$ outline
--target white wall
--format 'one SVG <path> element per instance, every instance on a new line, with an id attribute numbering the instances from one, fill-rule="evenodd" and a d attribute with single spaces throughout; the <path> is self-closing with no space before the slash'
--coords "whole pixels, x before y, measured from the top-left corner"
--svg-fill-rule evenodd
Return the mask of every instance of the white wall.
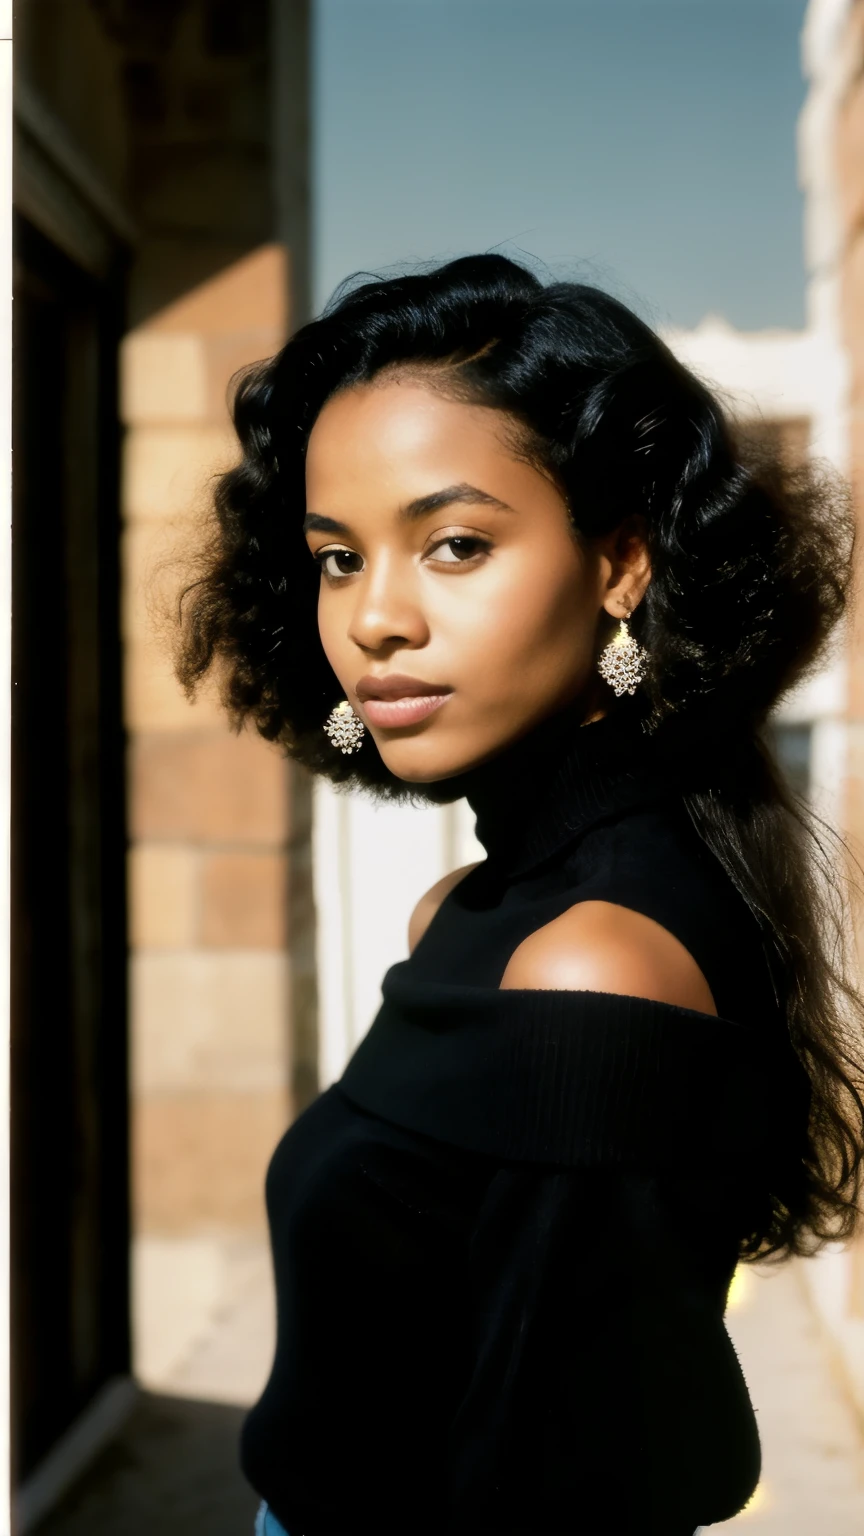
<path id="1" fill-rule="evenodd" d="M 407 931 L 409 916 L 416 901 L 442 874 L 485 855 L 473 834 L 473 816 L 464 800 L 451 807 L 415 808 L 377 805 L 368 798 L 335 790 L 319 778 L 315 785 L 314 863 L 318 953 L 320 1076 L 322 1089 L 338 1078 L 350 1054 L 370 1025 L 379 1006 L 381 981 L 388 966 L 408 956 Z"/>
<path id="2" fill-rule="evenodd" d="M 836 324 L 836 295 L 830 295 L 830 274 L 823 270 L 819 280 L 823 291 L 818 303 L 809 305 L 809 322 L 806 330 L 769 330 L 745 333 L 734 330 L 722 317 L 710 315 L 693 331 L 667 329 L 663 336 L 677 356 L 719 395 L 728 408 L 742 419 L 810 420 L 810 452 L 845 473 L 847 466 L 848 364 Z M 846 730 L 847 662 L 843 633 L 837 635 L 833 655 L 821 672 L 805 681 L 779 705 L 776 717 L 782 722 L 812 724 L 811 771 L 814 806 L 819 813 L 838 823 L 846 768 Z"/>

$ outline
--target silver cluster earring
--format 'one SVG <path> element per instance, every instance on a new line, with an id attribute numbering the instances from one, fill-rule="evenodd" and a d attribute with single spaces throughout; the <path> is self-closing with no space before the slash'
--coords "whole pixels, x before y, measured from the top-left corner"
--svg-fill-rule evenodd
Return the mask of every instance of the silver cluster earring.
<path id="1" fill-rule="evenodd" d="M 324 729 L 335 748 L 340 749 L 344 753 L 350 754 L 360 748 L 365 731 L 365 725 L 355 713 L 348 699 L 343 699 L 330 713 L 324 725 Z"/>
<path id="2" fill-rule="evenodd" d="M 621 619 L 618 631 L 600 653 L 597 665 L 600 674 L 619 697 L 624 693 L 633 694 L 646 673 L 649 654 L 632 636 L 628 627 L 630 609 Z"/>

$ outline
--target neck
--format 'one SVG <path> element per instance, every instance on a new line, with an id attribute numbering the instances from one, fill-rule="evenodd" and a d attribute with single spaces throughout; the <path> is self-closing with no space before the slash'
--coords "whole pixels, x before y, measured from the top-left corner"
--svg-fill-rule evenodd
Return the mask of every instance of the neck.
<path id="1" fill-rule="evenodd" d="M 465 796 L 476 816 L 476 834 L 491 862 L 513 877 L 533 870 L 596 822 L 639 804 L 679 795 L 687 789 L 740 782 L 753 771 L 756 749 L 753 730 L 743 719 L 733 720 L 710 710 L 679 716 L 649 731 L 650 704 L 644 692 L 618 700 L 602 717 L 586 719 L 583 698 L 547 715 L 484 762 L 427 788 L 432 803 L 448 803 Z"/>
<path id="2" fill-rule="evenodd" d="M 519 737 L 505 744 L 493 757 L 441 782 L 431 798 L 452 800 L 465 796 L 476 816 L 476 834 L 491 859 L 513 874 L 540 863 L 597 817 L 657 790 L 649 770 L 653 744 L 646 728 L 647 700 L 629 695 L 600 717 L 585 719 L 585 701 L 581 698 L 543 717 Z"/>

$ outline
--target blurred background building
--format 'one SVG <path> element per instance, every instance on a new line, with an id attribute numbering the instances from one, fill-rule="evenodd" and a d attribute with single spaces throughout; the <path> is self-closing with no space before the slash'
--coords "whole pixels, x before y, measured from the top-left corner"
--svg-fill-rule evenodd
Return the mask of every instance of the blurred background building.
<path id="1" fill-rule="evenodd" d="M 263 1166 L 293 1110 L 314 1091 L 316 1063 L 308 786 L 258 740 L 230 735 L 212 699 L 189 708 L 171 680 L 162 617 L 163 594 L 178 588 L 177 562 L 216 469 L 232 457 L 224 396 L 236 368 L 275 350 L 308 307 L 307 5 L 290 0 L 271 9 L 258 0 L 33 0 L 16 13 L 15 811 L 14 1082 L 15 1271 L 13 1281 L 15 1452 L 21 1523 L 30 1525 L 134 1403 L 133 1361 L 146 1379 L 172 1363 L 220 1290 L 231 1242 L 263 1231 Z"/>
<path id="2" fill-rule="evenodd" d="M 494 41 L 484 0 L 355 0 L 181 0 L 22 0 L 16 15 L 15 661 L 13 1059 L 15 1445 L 20 1529 L 65 1535 L 140 1528 L 242 1530 L 255 1501 L 234 1470 L 236 1423 L 268 1372 L 273 1326 L 262 1196 L 265 1165 L 286 1124 L 335 1078 L 376 1012 L 383 970 L 407 952 L 406 919 L 416 897 L 445 871 L 480 855 L 466 805 L 410 812 L 336 794 L 248 733 L 231 735 L 211 693 L 190 707 L 170 676 L 170 626 L 184 555 L 207 508 L 212 476 L 232 458 L 225 389 L 238 366 L 273 352 L 344 273 L 364 264 L 443 255 L 513 237 L 522 209 L 477 224 L 470 186 L 459 193 L 443 128 L 437 175 L 420 192 L 458 210 L 461 232 L 408 222 L 400 180 L 420 173 L 397 154 L 399 114 L 428 111 L 466 113 L 465 96 L 443 95 L 433 46 L 422 78 L 405 81 L 404 59 L 359 55 L 353 27 L 376 24 L 411 56 L 422 19 L 470 28 L 461 53 L 450 35 L 435 45 L 464 71 L 450 85 L 469 94 Z M 791 322 L 764 282 L 737 313 L 717 268 L 710 305 L 664 303 L 655 320 L 680 356 L 722 391 L 746 430 L 775 440 L 791 461 L 815 452 L 851 475 L 861 504 L 864 439 L 864 0 L 801 0 L 806 91 L 796 147 L 805 211 L 806 305 Z M 789 775 L 864 856 L 864 643 L 859 615 L 822 673 L 780 708 L 773 726 Z M 799 1374 L 799 1419 L 819 1418 L 818 1392 L 845 1405 L 825 1466 L 858 1466 L 860 1496 L 845 1490 L 831 1536 L 860 1529 L 864 1483 L 864 1241 L 803 1266 L 793 1320 L 830 1387 Z M 543 20 L 578 29 L 581 7 L 507 0 L 496 14 L 523 29 L 537 57 L 560 58 Z M 790 1341 L 742 1318 L 745 1372 L 761 1382 L 761 1355 Z M 752 1512 L 753 1529 L 798 1536 L 780 1500 Z M 351 154 L 369 155 L 378 128 L 395 149 L 366 166 L 364 219 Z M 338 27 L 354 66 L 343 77 L 327 48 Z M 731 34 L 753 11 L 717 5 Z M 520 238 L 555 267 L 556 253 L 529 233 Z M 396 96 L 386 97 L 373 70 L 391 71 Z M 685 181 L 670 190 L 675 207 L 691 194 Z"/>

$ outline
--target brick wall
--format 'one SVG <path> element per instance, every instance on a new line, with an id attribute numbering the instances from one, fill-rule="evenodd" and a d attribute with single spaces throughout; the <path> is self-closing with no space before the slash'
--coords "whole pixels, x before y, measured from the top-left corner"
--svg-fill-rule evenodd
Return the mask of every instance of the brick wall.
<path id="1" fill-rule="evenodd" d="M 288 786 L 286 765 L 278 753 L 247 732 L 231 735 L 212 692 L 188 706 L 171 674 L 170 629 L 159 624 L 161 606 L 176 589 L 180 572 L 173 558 L 192 546 L 196 514 L 205 509 L 211 476 L 234 455 L 224 403 L 228 378 L 239 364 L 274 352 L 285 333 L 283 252 L 271 245 L 253 253 L 137 328 L 125 341 L 124 356 L 127 723 L 130 730 L 130 866 L 135 1189 L 137 1230 L 185 1231 L 202 1226 L 255 1227 L 262 1221 L 262 1168 L 287 1119 L 289 1074 L 287 899 Z"/>
<path id="2" fill-rule="evenodd" d="M 234 6 L 215 0 L 190 0 L 159 12 L 128 6 L 111 9 L 124 50 L 123 83 L 130 124 L 128 187 L 143 235 L 129 279 L 130 330 L 122 354 L 125 665 L 126 720 L 129 733 L 131 985 L 134 1218 L 138 1238 L 260 1230 L 263 1224 L 263 1176 L 268 1158 L 292 1111 L 292 971 L 287 921 L 296 879 L 289 856 L 289 840 L 306 837 L 301 785 L 293 831 L 288 822 L 295 776 L 278 752 L 249 732 L 234 736 L 211 691 L 190 707 L 171 675 L 171 617 L 199 520 L 210 502 L 213 475 L 232 461 L 235 450 L 225 402 L 229 379 L 241 365 L 273 353 L 285 339 L 290 272 L 275 233 L 268 7 L 264 0 Z"/>

